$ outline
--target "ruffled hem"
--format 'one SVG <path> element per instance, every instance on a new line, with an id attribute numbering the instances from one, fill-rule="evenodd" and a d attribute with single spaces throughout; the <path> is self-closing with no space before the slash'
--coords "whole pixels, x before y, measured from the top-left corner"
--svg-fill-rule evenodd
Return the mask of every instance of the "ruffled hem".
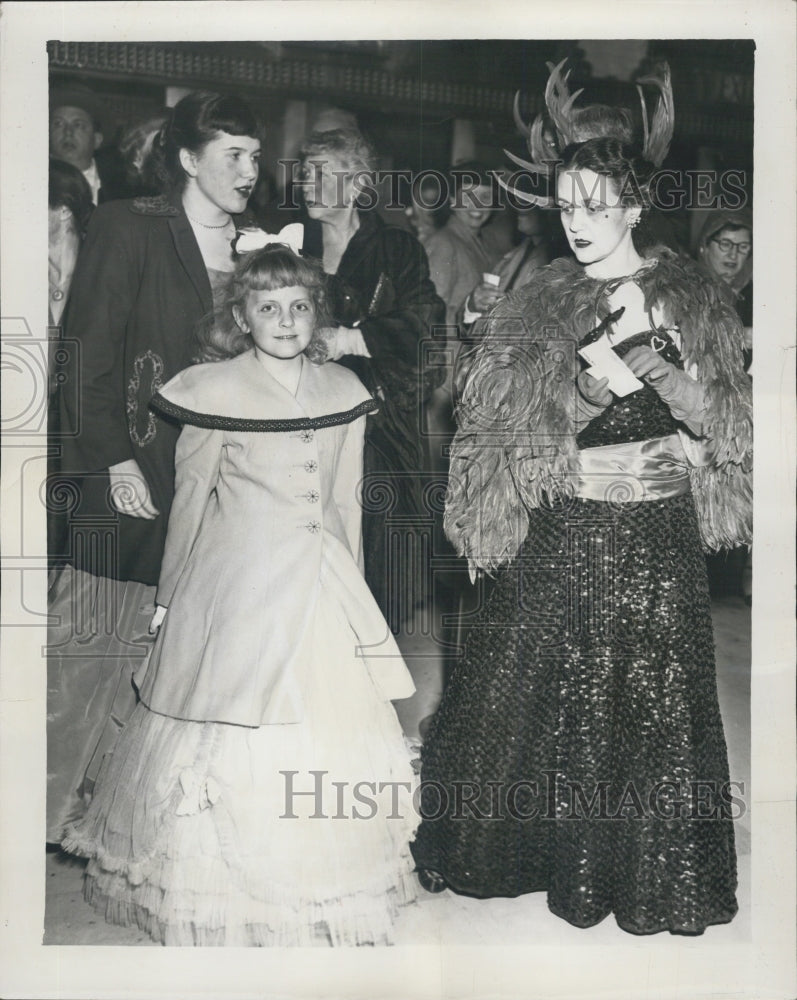
<path id="1" fill-rule="evenodd" d="M 307 711 L 301 724 L 254 727 L 177 720 L 138 705 L 99 776 L 95 797 L 85 817 L 67 830 L 63 848 L 88 858 L 84 896 L 109 922 L 140 928 L 165 945 L 250 946 L 373 945 L 390 943 L 397 910 L 417 897 L 409 844 L 417 822 L 412 795 L 418 781 L 393 706 L 379 695 L 363 659 L 354 655 L 355 646 L 336 602 L 319 602 L 311 667 L 300 681 Z"/>
<path id="2" fill-rule="evenodd" d="M 185 888 L 174 890 L 145 881 L 136 885 L 120 871 L 106 870 L 97 859 L 89 862 L 84 885 L 84 897 L 108 922 L 123 926 L 136 926 L 165 946 L 305 947 L 322 945 L 343 946 L 391 945 L 393 941 L 393 928 L 399 909 L 417 901 L 417 887 L 409 857 L 404 857 L 404 868 L 393 883 L 379 891 L 371 889 L 321 901 L 297 896 L 295 891 L 276 890 L 269 899 L 257 899 L 242 890 L 193 892 Z"/>

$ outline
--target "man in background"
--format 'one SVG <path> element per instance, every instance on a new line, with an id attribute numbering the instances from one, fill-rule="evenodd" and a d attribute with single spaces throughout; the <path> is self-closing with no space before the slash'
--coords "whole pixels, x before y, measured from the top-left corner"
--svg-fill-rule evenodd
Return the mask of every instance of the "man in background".
<path id="1" fill-rule="evenodd" d="M 121 166 L 118 155 L 112 149 L 100 150 L 103 142 L 101 101 L 88 87 L 76 86 L 54 88 L 51 92 L 49 135 L 51 157 L 70 163 L 82 172 L 90 188 L 94 205 L 126 195 L 121 184 Z"/>

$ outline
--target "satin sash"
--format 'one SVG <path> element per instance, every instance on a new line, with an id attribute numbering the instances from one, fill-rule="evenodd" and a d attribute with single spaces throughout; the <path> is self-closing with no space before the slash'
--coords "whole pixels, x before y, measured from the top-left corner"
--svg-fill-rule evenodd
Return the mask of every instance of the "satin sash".
<path id="1" fill-rule="evenodd" d="M 581 466 L 576 492 L 577 497 L 593 500 L 620 503 L 667 499 L 687 493 L 690 488 L 689 464 L 678 433 L 650 440 L 582 449 L 580 453 Z"/>

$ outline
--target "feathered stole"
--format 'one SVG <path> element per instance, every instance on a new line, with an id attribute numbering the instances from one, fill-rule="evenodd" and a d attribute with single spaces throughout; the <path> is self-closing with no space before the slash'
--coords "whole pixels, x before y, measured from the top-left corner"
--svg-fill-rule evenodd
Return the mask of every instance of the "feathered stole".
<path id="1" fill-rule="evenodd" d="M 617 282 L 593 280 L 575 261 L 560 259 L 541 271 L 534 283 L 502 300 L 489 317 L 481 344 L 466 358 L 467 370 L 457 410 L 458 429 L 452 448 L 444 530 L 460 555 L 466 555 L 472 565 L 490 572 L 515 558 L 528 533 L 528 510 L 574 494 L 580 465 L 574 423 L 578 342 L 609 312 L 608 295 Z M 659 307 L 666 326 L 680 328 L 684 366 L 696 365 L 699 380 L 708 387 L 703 434 L 709 445 L 709 464 L 689 470 L 704 548 L 711 550 L 750 543 L 752 535 L 752 385 L 742 365 L 743 329 L 726 290 L 706 277 L 693 261 L 657 247 L 654 258 L 632 277 L 644 292 L 646 308 Z"/>

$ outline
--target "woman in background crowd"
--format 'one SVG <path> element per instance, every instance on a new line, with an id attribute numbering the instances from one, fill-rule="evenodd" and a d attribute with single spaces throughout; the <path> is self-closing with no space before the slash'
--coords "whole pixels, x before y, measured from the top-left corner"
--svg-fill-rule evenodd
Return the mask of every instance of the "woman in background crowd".
<path id="1" fill-rule="evenodd" d="M 752 214 L 747 208 L 738 211 L 716 210 L 707 215 L 698 239 L 697 256 L 699 261 L 713 277 L 722 281 L 730 288 L 734 296 L 736 308 L 745 331 L 746 366 L 748 370 L 752 360 L 753 266 Z"/>
<path id="2" fill-rule="evenodd" d="M 745 332 L 744 359 L 746 371 L 751 372 L 753 351 L 752 332 L 753 293 L 752 270 L 752 213 L 746 209 L 738 211 L 717 210 L 708 214 L 700 232 L 697 251 L 698 260 L 709 274 L 730 289 L 734 297 L 734 303 Z M 728 593 L 743 597 L 748 604 L 752 604 L 752 575 L 751 552 L 747 547 L 738 547 L 708 556 L 710 582 L 715 593 Z"/>
<path id="3" fill-rule="evenodd" d="M 79 251 L 94 207 L 89 186 L 82 174 L 77 168 L 61 160 L 51 159 L 49 167 L 48 218 L 48 241 L 49 323 L 51 327 L 59 327 L 67 301 Z"/>
<path id="4" fill-rule="evenodd" d="M 405 214 L 419 241 L 425 246 L 433 234 L 444 226 L 449 216 L 447 201 L 441 187 L 440 181 L 431 176 L 427 176 L 412 184 L 410 202 L 405 209 Z"/>
<path id="5" fill-rule="evenodd" d="M 364 210 L 357 200 L 376 166 L 375 152 L 360 133 L 353 129 L 339 128 L 310 134 L 301 148 L 301 190 L 309 220 L 306 226 L 304 252 L 321 259 L 328 278 L 328 296 L 333 325 L 324 332 L 329 358 L 350 367 L 380 401 L 379 411 L 368 418 L 365 435 L 363 502 L 363 542 L 366 579 L 381 609 L 395 631 L 401 623 L 402 610 L 418 596 L 418 570 L 413 570 L 406 579 L 401 575 L 406 563 L 390 559 L 386 518 L 402 519 L 404 532 L 428 518 L 422 503 L 422 479 L 425 467 L 420 413 L 423 404 L 441 377 L 439 368 L 425 365 L 422 345 L 444 318 L 444 307 L 430 279 L 426 255 L 418 240 L 407 231 L 384 223 L 374 210 Z"/>
<path id="6" fill-rule="evenodd" d="M 507 241 L 486 228 L 497 206 L 496 194 L 488 169 L 482 164 L 475 161 L 466 161 L 452 168 L 450 182 L 449 217 L 445 225 L 430 236 L 426 242 L 431 277 L 439 294 L 446 304 L 446 323 L 456 325 L 460 309 L 471 290 L 478 285 L 484 272 L 489 272 L 508 249 Z"/>
<path id="7" fill-rule="evenodd" d="M 65 365 L 61 407 L 63 480 L 52 491 L 53 502 L 66 497 L 70 504 L 67 560 L 49 593 L 49 610 L 55 621 L 48 647 L 48 842 L 59 842 L 66 823 L 82 815 L 99 763 L 135 704 L 132 670 L 149 649 L 148 630 L 174 486 L 174 450 L 179 429 L 148 410 L 152 395 L 197 355 L 196 326 L 212 310 L 215 290 L 223 288 L 233 263 L 231 244 L 258 174 L 260 126 L 248 106 L 237 98 L 199 91 L 181 99 L 158 135 L 154 149 L 163 193 L 160 197 L 104 203 L 94 212 L 74 275 L 65 322 L 66 339 L 77 343 Z"/>
<path id="8" fill-rule="evenodd" d="M 446 336 L 441 346 L 445 348 L 448 364 L 445 381 L 434 391 L 426 411 L 429 436 L 431 471 L 444 477 L 449 464 L 444 454 L 454 432 L 453 413 L 453 373 L 462 344 L 460 324 L 465 301 L 470 292 L 481 283 L 484 273 L 492 273 L 494 267 L 510 246 L 489 224 L 497 206 L 497 197 L 490 174 L 485 165 L 475 161 L 465 161 L 452 168 L 449 179 L 450 189 L 447 222 L 427 238 L 425 245 L 429 261 L 430 274 L 438 293 L 445 303 Z"/>
<path id="9" fill-rule="evenodd" d="M 460 311 L 460 317 L 465 328 L 469 328 L 488 312 L 508 293 L 523 287 L 533 280 L 538 271 L 551 261 L 551 249 L 543 210 L 536 206 L 523 205 L 516 209 L 517 229 L 520 239 L 518 245 L 503 256 L 493 268 L 494 281 L 489 283 L 482 280 L 467 297 Z"/>

